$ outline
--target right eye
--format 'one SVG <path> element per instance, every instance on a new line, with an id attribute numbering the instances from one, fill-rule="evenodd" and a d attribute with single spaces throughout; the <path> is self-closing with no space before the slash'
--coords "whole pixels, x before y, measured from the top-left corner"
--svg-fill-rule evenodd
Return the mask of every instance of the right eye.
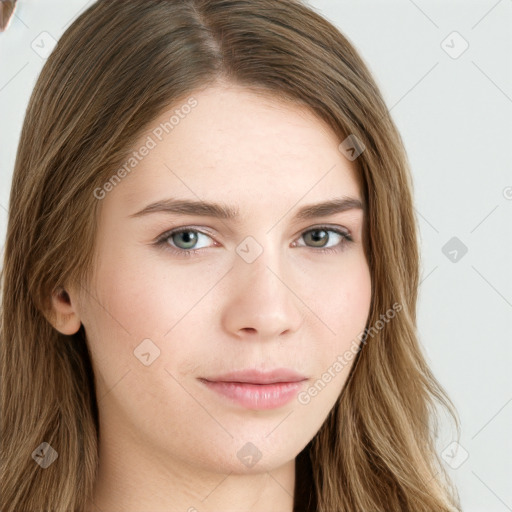
<path id="1" fill-rule="evenodd" d="M 157 240 L 155 244 L 178 255 L 190 256 L 197 253 L 202 248 L 196 248 L 194 247 L 202 237 L 211 238 L 210 236 L 202 232 L 192 228 L 182 227 L 184 228 L 179 228 L 163 233 Z"/>

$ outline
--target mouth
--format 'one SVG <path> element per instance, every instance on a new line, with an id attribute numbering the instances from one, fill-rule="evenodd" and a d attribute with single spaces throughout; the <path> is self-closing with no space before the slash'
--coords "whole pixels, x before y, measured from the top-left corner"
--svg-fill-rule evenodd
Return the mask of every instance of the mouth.
<path id="1" fill-rule="evenodd" d="M 233 372 L 213 377 L 199 379 L 205 386 L 230 403 L 249 409 L 259 410 L 280 408 L 292 400 L 308 379 L 304 376 L 292 370 L 282 368 L 267 372 L 251 369 Z"/>
<path id="2" fill-rule="evenodd" d="M 269 371 L 263 371 L 255 369 L 248 369 L 235 371 L 212 377 L 208 377 L 203 379 L 212 382 L 231 382 L 263 385 L 267 384 L 282 383 L 291 383 L 306 380 L 305 376 L 291 369 L 285 368 L 279 368 Z"/>

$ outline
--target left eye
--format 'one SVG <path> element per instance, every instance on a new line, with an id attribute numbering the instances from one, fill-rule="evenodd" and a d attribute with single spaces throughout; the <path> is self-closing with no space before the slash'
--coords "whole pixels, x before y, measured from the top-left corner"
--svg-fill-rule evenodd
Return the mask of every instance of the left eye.
<path id="1" fill-rule="evenodd" d="M 321 227 L 309 230 L 303 233 L 302 237 L 307 238 L 315 245 L 311 246 L 322 249 L 332 248 L 332 245 L 328 247 L 326 244 L 326 240 L 330 241 L 331 237 L 328 233 L 333 233 L 336 235 L 335 238 L 337 237 L 338 243 L 333 246 L 344 244 L 346 242 L 351 240 L 350 236 L 346 233 L 340 230 L 331 228 Z"/>
<path id="2" fill-rule="evenodd" d="M 313 245 L 293 243 L 293 247 L 307 247 L 319 249 L 321 252 L 325 252 L 341 250 L 345 244 L 352 241 L 350 234 L 343 230 L 336 228 L 321 226 L 303 232 L 299 240 L 303 238 Z M 155 244 L 159 246 L 165 246 L 165 249 L 180 255 L 189 256 L 200 251 L 203 247 L 196 246 L 201 237 L 210 238 L 207 234 L 192 228 L 180 228 L 163 234 L 156 240 Z M 334 245 L 327 246 L 327 243 L 332 239 L 332 234 L 334 234 Z"/>

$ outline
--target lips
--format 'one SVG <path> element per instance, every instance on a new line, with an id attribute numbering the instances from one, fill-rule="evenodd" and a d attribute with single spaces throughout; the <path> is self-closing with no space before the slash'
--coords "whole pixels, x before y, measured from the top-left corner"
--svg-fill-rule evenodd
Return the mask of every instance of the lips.
<path id="1" fill-rule="evenodd" d="M 261 385 L 279 383 L 287 383 L 300 382 L 308 379 L 305 376 L 293 370 L 285 368 L 278 368 L 270 371 L 263 371 L 255 369 L 248 369 L 226 373 L 221 375 L 212 376 L 200 379 L 212 382 L 220 382 L 243 383 Z"/>
<path id="2" fill-rule="evenodd" d="M 284 368 L 279 368 L 265 372 L 254 369 L 248 369 L 199 379 L 203 384 L 223 400 L 227 399 L 229 403 L 241 407 L 254 410 L 277 409 L 284 406 L 293 400 L 304 385 L 304 381 L 309 379 L 293 370 Z"/>

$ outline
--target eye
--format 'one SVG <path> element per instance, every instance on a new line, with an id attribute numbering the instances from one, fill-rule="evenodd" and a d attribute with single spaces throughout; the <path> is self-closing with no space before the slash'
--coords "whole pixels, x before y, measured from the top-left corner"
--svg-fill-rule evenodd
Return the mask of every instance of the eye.
<path id="1" fill-rule="evenodd" d="M 336 252 L 342 250 L 346 244 L 353 241 L 352 237 L 347 231 L 332 227 L 326 226 L 318 226 L 303 233 L 301 237 L 313 244 L 312 246 L 306 245 L 309 247 L 318 248 L 320 252 L 324 253 L 329 252 Z M 334 245 L 329 246 L 327 245 L 331 240 L 331 238 L 334 238 Z M 334 233 L 335 236 L 329 235 L 329 233 Z"/>
<path id="2" fill-rule="evenodd" d="M 349 232 L 338 228 L 326 226 L 319 226 L 303 232 L 299 240 L 303 238 L 314 245 L 299 244 L 293 241 L 292 247 L 306 247 L 314 249 L 318 252 L 324 253 L 331 252 L 337 252 L 343 249 L 347 243 L 354 241 Z M 163 233 L 154 243 L 179 256 L 189 257 L 198 253 L 205 247 L 196 247 L 202 237 L 212 239 L 209 235 L 191 227 L 183 227 Z M 327 244 L 331 242 L 331 238 L 334 238 L 334 245 L 328 246 Z M 334 233 L 334 237 L 330 234 Z"/>
<path id="3" fill-rule="evenodd" d="M 163 234 L 157 239 L 156 244 L 160 246 L 166 246 L 165 248 L 177 254 L 181 255 L 190 256 L 194 253 L 198 252 L 201 247 L 194 247 L 202 237 L 211 238 L 211 237 L 195 229 L 184 227 L 186 228 L 180 228 Z"/>

